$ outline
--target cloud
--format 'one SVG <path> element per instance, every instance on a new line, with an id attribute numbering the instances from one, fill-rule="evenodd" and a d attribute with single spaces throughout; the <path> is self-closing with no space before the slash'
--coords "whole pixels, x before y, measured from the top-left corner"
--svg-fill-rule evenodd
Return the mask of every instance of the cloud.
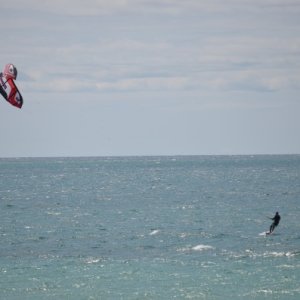
<path id="1" fill-rule="evenodd" d="M 170 77 L 166 78 L 160 77 L 150 77 L 146 78 L 130 78 L 121 80 L 114 82 L 101 82 L 96 85 L 99 90 L 111 90 L 120 91 L 124 90 L 128 91 L 147 90 L 147 91 L 152 90 L 173 90 L 184 89 L 189 86 L 189 78 L 179 77 Z"/>
<path id="2" fill-rule="evenodd" d="M 264 90 L 273 91 L 284 89 L 299 88 L 300 84 L 298 73 L 299 66 L 300 42 L 295 15 L 299 8 L 298 1 L 268 0 L 264 1 L 252 0 L 204 1 L 188 0 L 184 1 L 174 0 L 118 0 L 112 1 L 90 0 L 84 4 L 80 1 L 58 0 L 47 1 L 27 0 L 26 5 L 20 1 L 6 1 L 2 5 L 5 16 L 0 20 L 3 30 L 10 33 L 1 53 L 1 64 L 12 59 L 23 74 L 24 88 L 31 91 L 64 92 L 89 90 L 93 92 L 105 91 L 176 90 L 221 90 L 228 91 L 244 89 L 260 91 Z M 15 21 L 11 26 L 9 20 L 14 17 Z M 12 8 L 17 10 L 16 16 Z M 68 10 L 61 9 L 68 6 Z"/>
<path id="3" fill-rule="evenodd" d="M 113 0 L 109 1 L 105 0 L 90 0 L 83 2 L 80 0 L 46 0 L 42 1 L 36 0 L 27 0 L 25 4 L 23 0 L 17 0 L 13 1 L 6 1 L 0 5 L 4 8 L 25 9 L 31 9 L 37 11 L 58 14 L 84 16 L 90 16 L 120 13 L 128 13 L 169 14 L 176 15 L 188 12 L 197 12 L 210 13 L 214 12 L 221 13 L 227 13 L 232 12 L 232 9 L 237 10 L 259 11 L 263 9 L 299 11 L 300 7 L 299 1 L 295 0 L 266 0 L 262 1 L 256 0 L 229 0 L 225 1 L 219 0 L 202 1 L 194 0 L 186 0 L 184 1 L 178 0 Z"/>

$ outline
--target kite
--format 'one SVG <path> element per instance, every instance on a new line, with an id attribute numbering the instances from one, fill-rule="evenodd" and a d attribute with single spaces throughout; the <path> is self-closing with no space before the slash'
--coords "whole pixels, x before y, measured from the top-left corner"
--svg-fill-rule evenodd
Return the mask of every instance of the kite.
<path id="1" fill-rule="evenodd" d="M 21 108 L 23 104 L 23 100 L 22 96 L 17 87 L 14 81 L 17 77 L 17 71 L 16 67 L 12 64 L 7 64 L 4 69 L 3 73 L 0 73 L 0 92 L 2 95 L 10 104 L 19 108 Z"/>

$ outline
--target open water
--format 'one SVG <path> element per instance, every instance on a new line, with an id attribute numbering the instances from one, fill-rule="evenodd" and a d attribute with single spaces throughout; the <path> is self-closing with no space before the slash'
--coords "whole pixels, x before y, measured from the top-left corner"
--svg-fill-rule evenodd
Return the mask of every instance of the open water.
<path id="1" fill-rule="evenodd" d="M 0 159 L 0 299 L 212 299 L 300 299 L 300 155 L 284 156 L 211 156 L 95 158 L 38 158 Z M 272 236 L 258 235 L 267 230 L 276 211 L 280 212 L 282 219 Z"/>

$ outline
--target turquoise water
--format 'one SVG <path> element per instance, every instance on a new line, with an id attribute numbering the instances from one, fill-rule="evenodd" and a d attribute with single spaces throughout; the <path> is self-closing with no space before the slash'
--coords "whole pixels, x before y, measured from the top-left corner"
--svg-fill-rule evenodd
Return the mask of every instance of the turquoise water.
<path id="1" fill-rule="evenodd" d="M 300 232 L 299 219 L 300 197 L 300 156 L 285 156 L 218 156 L 162 157 L 86 158 L 40 158 L 0 159 L 0 299 L 300 299 Z M 267 230 L 276 211 L 280 212 L 282 219 L 272 236 L 258 235 Z"/>

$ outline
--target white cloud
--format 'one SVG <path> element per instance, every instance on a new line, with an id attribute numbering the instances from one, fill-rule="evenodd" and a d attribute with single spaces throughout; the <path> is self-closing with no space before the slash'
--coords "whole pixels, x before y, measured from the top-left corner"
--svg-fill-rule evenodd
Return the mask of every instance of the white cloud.
<path id="1" fill-rule="evenodd" d="M 298 88 L 300 84 L 299 78 L 296 74 L 299 68 L 300 39 L 294 34 L 298 32 L 290 8 L 298 9 L 298 1 L 268 0 L 263 1 L 253 0 L 204 1 L 188 0 L 183 2 L 178 0 L 140 1 L 134 0 L 104 1 L 90 0 L 84 4 L 80 1 L 58 0 L 47 1 L 29 0 L 25 3 L 18 1 L 7 1 L 2 4 L 4 8 L 12 7 L 26 10 L 20 19 L 16 19 L 12 28 L 8 25 L 9 16 L 1 18 L 0 22 L 6 30 L 12 30 L 11 39 L 2 49 L 3 64 L 14 56 L 14 61 L 24 72 L 27 81 L 31 78 L 32 82 L 26 82 L 25 88 L 37 91 L 45 90 L 49 91 L 96 90 L 133 90 L 206 89 L 232 90 L 236 89 L 271 90 Z M 103 17 L 93 17 L 105 13 L 121 13 L 117 16 Z M 278 22 L 279 16 L 287 20 L 291 15 L 291 22 Z M 65 15 L 61 17 L 54 17 L 55 14 Z M 60 9 L 67 6 L 68 10 Z M 35 13 L 40 10 L 41 15 Z M 151 15 L 146 14 L 149 10 Z"/>
<path id="2" fill-rule="evenodd" d="M 88 0 L 83 3 L 81 0 L 46 0 L 42 1 L 36 0 L 28 0 L 25 2 L 21 0 L 7 1 L 1 4 L 2 8 L 27 9 L 43 12 L 49 12 L 57 14 L 76 15 L 82 15 L 89 16 L 110 14 L 119 12 L 146 13 L 160 13 L 176 15 L 182 13 L 194 11 L 207 13 L 218 12 L 232 13 L 232 10 L 236 11 L 245 10 L 254 12 L 263 9 L 282 10 L 282 9 L 291 11 L 300 10 L 300 5 L 298 0 L 228 0 L 227 1 L 217 0 L 202 1 L 196 0 L 187 0 L 183 1 L 179 0 L 113 0 L 109 1 L 105 0 Z"/>
<path id="3" fill-rule="evenodd" d="M 125 79 L 114 82 L 101 82 L 96 85 L 99 90 L 111 90 L 120 91 L 124 90 L 128 91 L 137 90 L 171 90 L 184 89 L 189 86 L 189 79 L 182 77 L 176 77 L 162 78 L 158 77 L 154 78 L 150 77 L 148 78 L 133 78 Z"/>

